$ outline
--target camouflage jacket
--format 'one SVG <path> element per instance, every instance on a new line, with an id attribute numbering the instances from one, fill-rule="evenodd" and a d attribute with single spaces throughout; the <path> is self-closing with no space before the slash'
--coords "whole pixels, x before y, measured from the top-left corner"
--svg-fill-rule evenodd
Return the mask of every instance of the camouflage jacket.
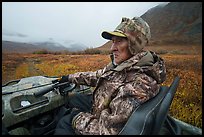
<path id="1" fill-rule="evenodd" d="M 92 135 L 111 135 L 118 134 L 125 124 L 133 111 L 135 109 L 140 105 L 149 99 L 155 96 L 159 92 L 160 85 L 166 78 L 166 70 L 163 59 L 158 56 L 153 52 L 149 51 L 142 51 L 119 65 L 115 67 L 111 63 L 107 65 L 104 69 L 99 70 L 95 72 L 79 72 L 74 74 L 70 74 L 69 79 L 73 82 L 77 84 L 84 84 L 90 86 L 95 86 L 95 90 L 93 92 L 93 105 L 91 113 L 85 112 L 81 112 L 73 118 L 72 123 L 75 130 L 77 134 Z"/>

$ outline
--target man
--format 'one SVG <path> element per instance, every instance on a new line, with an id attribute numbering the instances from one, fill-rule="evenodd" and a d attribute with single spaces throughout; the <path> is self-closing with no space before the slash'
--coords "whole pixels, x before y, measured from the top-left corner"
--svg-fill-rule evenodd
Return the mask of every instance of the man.
<path id="1" fill-rule="evenodd" d="M 112 41 L 111 52 L 112 50 L 112 63 L 109 64 L 104 68 L 95 72 L 80 72 L 61 77 L 60 82 L 70 81 L 79 85 L 82 84 L 95 87 L 93 94 L 86 97 L 78 95 L 71 100 L 69 105 L 74 107 L 74 111 L 69 115 L 64 117 L 57 126 L 55 134 L 72 134 L 95 135 L 117 135 L 123 127 L 134 110 L 143 103 L 156 95 L 159 91 L 160 85 L 166 78 L 166 71 L 163 59 L 162 59 L 153 52 L 144 50 L 144 48 L 148 43 L 150 39 L 150 29 L 147 23 L 141 17 L 135 17 L 132 19 L 126 18 L 122 18 L 122 22 L 116 28 L 113 32 L 106 31 L 102 32 L 102 37 Z"/>

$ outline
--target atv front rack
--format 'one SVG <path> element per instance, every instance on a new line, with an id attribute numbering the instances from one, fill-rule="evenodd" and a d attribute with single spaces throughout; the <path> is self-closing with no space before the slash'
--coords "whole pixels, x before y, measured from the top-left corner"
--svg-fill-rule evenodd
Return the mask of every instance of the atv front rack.
<path id="1" fill-rule="evenodd" d="M 51 88 L 45 93 L 39 95 L 41 96 L 35 96 L 34 94 L 38 93 L 43 90 L 46 89 L 53 84 L 52 81 L 57 79 L 56 77 L 36 76 L 32 77 L 30 77 L 24 78 L 20 80 L 16 80 L 14 85 L 10 83 L 12 82 L 10 82 L 2 87 L 2 121 L 5 125 L 6 128 L 11 126 L 29 119 L 38 115 L 52 110 L 58 108 L 63 105 L 66 104 L 69 97 L 63 89 L 55 88 Z M 72 85 L 71 89 L 70 87 L 64 87 L 68 89 L 65 90 L 72 90 L 73 93 L 80 91 L 84 91 L 82 86 L 78 87 L 74 87 L 75 88 L 74 90 Z M 26 104 L 22 104 L 22 102 L 26 102 Z"/>

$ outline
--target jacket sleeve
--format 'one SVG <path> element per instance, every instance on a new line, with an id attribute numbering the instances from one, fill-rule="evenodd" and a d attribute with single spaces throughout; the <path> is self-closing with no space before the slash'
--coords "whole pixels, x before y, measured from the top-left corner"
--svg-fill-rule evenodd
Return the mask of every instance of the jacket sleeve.
<path id="1" fill-rule="evenodd" d="M 109 107 L 103 110 L 98 118 L 90 113 L 86 113 L 82 112 L 73 119 L 75 121 L 74 128 L 76 128 L 77 132 L 81 133 L 82 134 L 107 134 L 111 135 L 114 134 L 118 134 L 119 130 L 117 127 L 125 124 L 132 113 L 134 109 L 136 109 L 138 106 L 157 94 L 159 90 L 159 86 L 156 81 L 152 78 L 144 74 L 140 74 L 134 81 L 128 82 L 124 84 L 118 88 L 118 92 L 114 98 L 112 100 L 109 105 Z"/>
<path id="2" fill-rule="evenodd" d="M 80 72 L 72 74 L 69 74 L 69 81 L 78 85 L 85 85 L 95 87 L 98 79 L 103 73 L 105 70 L 105 68 L 103 69 L 98 70 L 94 72 L 89 71 L 91 72 Z"/>

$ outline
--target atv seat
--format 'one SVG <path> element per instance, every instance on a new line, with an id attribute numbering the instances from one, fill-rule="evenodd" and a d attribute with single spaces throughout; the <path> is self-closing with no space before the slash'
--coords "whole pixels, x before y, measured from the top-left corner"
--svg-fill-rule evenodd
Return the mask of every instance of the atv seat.
<path id="1" fill-rule="evenodd" d="M 159 93 L 154 97 L 143 104 L 136 109 L 132 114 L 123 128 L 120 132 L 119 135 L 158 135 L 165 121 L 168 120 L 168 116 L 167 118 L 169 108 L 173 99 L 175 93 L 178 86 L 179 80 L 180 78 L 177 76 L 172 83 L 170 87 L 166 86 L 161 86 Z M 176 132 L 175 134 L 179 132 L 180 131 L 174 131 Z M 175 129 L 170 129 L 173 130 Z"/>

